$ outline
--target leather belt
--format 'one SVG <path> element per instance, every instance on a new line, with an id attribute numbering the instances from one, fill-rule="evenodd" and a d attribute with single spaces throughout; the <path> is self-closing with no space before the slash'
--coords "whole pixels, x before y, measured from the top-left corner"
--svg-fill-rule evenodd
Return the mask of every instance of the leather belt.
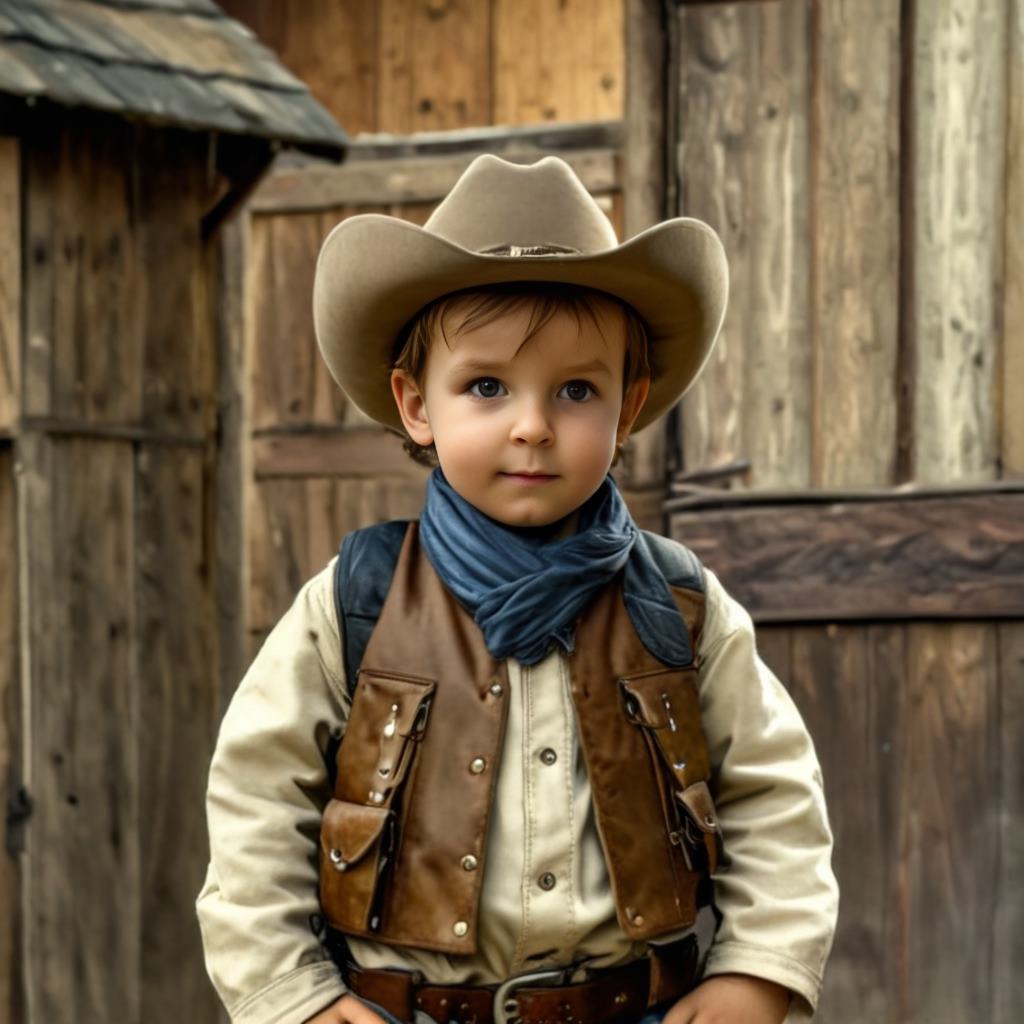
<path id="1" fill-rule="evenodd" d="M 404 1022 L 412 1022 L 416 1009 L 425 1012 L 439 1024 L 624 1024 L 640 1019 L 649 1007 L 680 998 L 696 983 L 698 956 L 697 939 L 692 935 L 669 945 L 652 948 L 647 957 L 622 966 L 593 971 L 583 982 L 565 983 L 575 968 L 540 970 L 519 975 L 498 986 L 465 986 L 426 984 L 418 973 L 396 970 L 372 970 L 349 966 L 345 979 L 355 995 L 377 1004 Z"/>

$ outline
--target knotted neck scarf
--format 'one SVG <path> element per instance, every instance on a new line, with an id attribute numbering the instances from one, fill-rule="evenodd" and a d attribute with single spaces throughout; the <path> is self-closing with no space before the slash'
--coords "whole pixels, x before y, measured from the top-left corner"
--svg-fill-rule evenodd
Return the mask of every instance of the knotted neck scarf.
<path id="1" fill-rule="evenodd" d="M 497 659 L 513 657 L 525 665 L 537 664 L 555 644 L 572 653 L 576 619 L 591 599 L 625 566 L 639 534 L 612 477 L 608 477 L 580 509 L 577 533 L 557 540 L 548 539 L 544 531 L 509 527 L 489 518 L 459 495 L 436 468 L 428 480 L 426 504 L 420 520 L 420 535 L 427 557 L 447 588 L 474 617 L 490 654 Z"/>

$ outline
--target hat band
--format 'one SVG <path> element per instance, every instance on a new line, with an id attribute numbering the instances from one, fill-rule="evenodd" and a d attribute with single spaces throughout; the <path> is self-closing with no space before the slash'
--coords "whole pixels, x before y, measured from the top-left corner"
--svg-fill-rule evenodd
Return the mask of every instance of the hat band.
<path id="1" fill-rule="evenodd" d="M 490 247 L 478 250 L 479 254 L 515 257 L 522 257 L 556 255 L 582 255 L 582 250 L 571 247 L 559 245 L 541 245 L 523 246 L 507 244 Z"/>

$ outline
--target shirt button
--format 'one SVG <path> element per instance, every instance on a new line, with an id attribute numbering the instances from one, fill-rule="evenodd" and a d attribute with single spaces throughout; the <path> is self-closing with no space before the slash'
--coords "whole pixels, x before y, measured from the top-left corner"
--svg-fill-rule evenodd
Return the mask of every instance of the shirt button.
<path id="1" fill-rule="evenodd" d="M 479 774 L 483 773 L 486 767 L 486 759 L 478 757 L 470 761 L 469 770 L 472 774 Z"/>
<path id="2" fill-rule="evenodd" d="M 557 759 L 557 754 L 555 750 L 551 748 L 546 748 L 540 752 L 540 760 L 546 765 L 552 765 L 556 763 Z"/>
<path id="3" fill-rule="evenodd" d="M 453 926 L 453 933 L 458 937 L 464 937 L 468 932 L 468 924 L 464 921 L 457 921 Z"/>
<path id="4" fill-rule="evenodd" d="M 489 690 L 491 694 L 497 697 L 502 695 L 503 691 L 502 683 L 495 681 L 490 684 Z"/>
<path id="5" fill-rule="evenodd" d="M 472 855 L 465 855 L 461 861 L 461 865 L 464 870 L 468 872 L 476 870 L 478 863 L 477 858 Z"/>
<path id="6" fill-rule="evenodd" d="M 538 882 L 540 888 L 546 891 L 550 891 L 555 887 L 556 881 L 556 876 L 550 872 L 545 872 L 539 877 Z"/>

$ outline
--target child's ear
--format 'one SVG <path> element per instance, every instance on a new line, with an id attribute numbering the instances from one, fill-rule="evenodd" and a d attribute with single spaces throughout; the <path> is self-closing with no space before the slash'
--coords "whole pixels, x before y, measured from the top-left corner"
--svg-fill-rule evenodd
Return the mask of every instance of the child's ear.
<path id="1" fill-rule="evenodd" d="M 426 447 L 433 443 L 433 436 L 427 416 L 424 397 L 418 385 L 408 372 L 400 369 L 394 369 L 391 374 L 391 387 L 402 422 L 410 438 L 418 445 Z"/>
<path id="2" fill-rule="evenodd" d="M 623 400 L 617 432 L 617 444 L 623 444 L 628 437 L 635 421 L 643 407 L 648 396 L 651 384 L 651 377 L 643 377 L 633 382 L 626 390 Z"/>

